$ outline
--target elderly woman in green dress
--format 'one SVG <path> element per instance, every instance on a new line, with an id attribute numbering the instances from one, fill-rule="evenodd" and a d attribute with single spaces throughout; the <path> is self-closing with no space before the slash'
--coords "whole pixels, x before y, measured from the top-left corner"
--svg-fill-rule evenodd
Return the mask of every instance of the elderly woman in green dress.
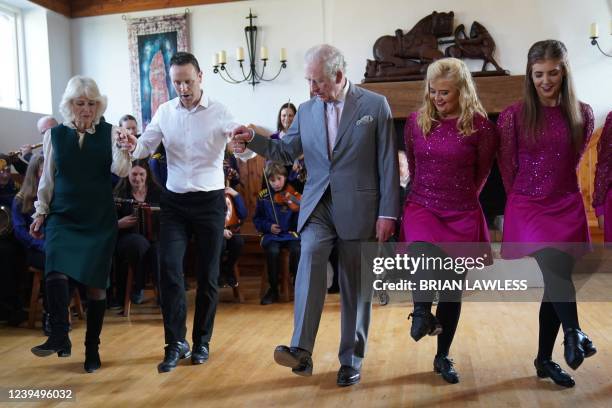
<path id="1" fill-rule="evenodd" d="M 30 232 L 35 237 L 45 236 L 46 262 L 45 266 L 46 286 L 51 322 L 51 334 L 45 343 L 32 348 L 31 352 L 40 357 L 57 353 L 58 357 L 66 357 L 71 355 L 71 343 L 68 335 L 69 325 L 69 278 L 86 285 L 88 301 L 84 367 L 87 372 L 93 372 L 101 366 L 98 350 L 99 341 L 106 305 L 106 293 L 117 231 L 117 221 L 112 192 L 111 172 L 121 177 L 127 176 L 131 166 L 128 150 L 137 140 L 124 131 L 101 120 L 107 104 L 106 97 L 101 95 L 94 80 L 77 75 L 69 80 L 60 105 L 60 110 L 64 118 L 63 123 L 47 131 L 43 136 L 44 166 L 38 190 L 38 196 Z"/>

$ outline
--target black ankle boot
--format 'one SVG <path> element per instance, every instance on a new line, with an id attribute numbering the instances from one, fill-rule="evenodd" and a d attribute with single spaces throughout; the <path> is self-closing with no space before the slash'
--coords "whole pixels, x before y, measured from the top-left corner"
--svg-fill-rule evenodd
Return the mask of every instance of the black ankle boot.
<path id="1" fill-rule="evenodd" d="M 46 342 L 31 349 L 32 353 L 40 357 L 44 357 L 57 353 L 58 357 L 69 357 L 71 354 L 71 343 L 68 335 L 69 327 L 69 319 L 68 310 L 70 297 L 69 292 L 68 279 L 46 279 L 46 293 L 48 306 L 49 308 L 51 332 Z"/>
<path id="2" fill-rule="evenodd" d="M 446 355 L 435 355 L 433 364 L 435 372 L 440 374 L 445 381 L 449 383 L 454 384 L 459 382 L 459 378 L 458 374 L 454 368 L 454 364 L 452 360 Z"/>
<path id="3" fill-rule="evenodd" d="M 566 372 L 556 363 L 550 359 L 542 360 L 537 357 L 534 361 L 534 365 L 536 369 L 537 375 L 540 378 L 551 378 L 555 384 L 565 387 L 570 388 L 575 385 L 574 379 Z"/>
<path id="4" fill-rule="evenodd" d="M 100 335 L 103 323 L 105 310 L 106 310 L 106 299 L 100 300 L 91 300 L 88 302 L 87 317 L 87 329 L 85 339 L 85 357 L 84 368 L 86 372 L 91 373 L 100 368 L 101 366 L 101 362 L 99 354 Z"/>
<path id="5" fill-rule="evenodd" d="M 442 327 L 437 319 L 428 308 L 416 304 L 413 313 L 409 313 L 408 320 L 412 317 L 411 336 L 417 342 L 426 335 L 436 336 L 442 333 Z"/>
<path id="6" fill-rule="evenodd" d="M 572 369 L 576 370 L 582 363 L 585 357 L 589 357 L 595 354 L 597 350 L 587 335 L 578 329 L 568 329 L 564 335 L 564 355 L 566 362 Z"/>

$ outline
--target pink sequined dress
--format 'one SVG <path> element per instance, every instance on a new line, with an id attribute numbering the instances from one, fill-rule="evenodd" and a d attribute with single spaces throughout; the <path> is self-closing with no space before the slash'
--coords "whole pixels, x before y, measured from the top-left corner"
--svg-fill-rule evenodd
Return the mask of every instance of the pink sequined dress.
<path id="1" fill-rule="evenodd" d="M 581 108 L 584 124 L 584 141 L 578 149 L 574 148 L 566 119 L 560 107 L 542 107 L 543 111 L 542 127 L 537 136 L 537 142 L 528 141 L 521 129 L 522 102 L 518 102 L 506 108 L 500 115 L 497 124 L 500 140 L 500 149 L 498 155 L 498 162 L 507 195 L 507 200 L 504 217 L 502 257 L 508 259 L 514 259 L 529 255 L 536 251 L 545 247 L 555 247 L 577 256 L 585 251 L 590 239 L 585 209 L 576 174 L 578 164 L 591 135 L 594 123 L 592 110 L 589 105 L 581 103 Z"/>
<path id="2" fill-rule="evenodd" d="M 607 116 L 603 130 L 598 145 L 598 157 L 595 175 L 593 203 L 597 216 L 604 215 L 604 238 L 605 242 L 612 243 L 612 111 Z"/>
<path id="3" fill-rule="evenodd" d="M 404 133 L 411 183 L 411 187 L 405 203 L 400 233 L 400 240 L 407 243 L 421 241 L 437 244 L 450 254 L 457 256 L 466 255 L 465 248 L 470 247 L 475 255 L 486 253 L 490 261 L 489 234 L 485 218 L 478 200 L 478 196 L 489 174 L 499 142 L 494 123 L 479 115 L 474 118 L 474 133 L 469 136 L 462 136 L 457 129 L 457 119 L 441 120 L 425 138 L 417 122 L 418 112 L 410 115 L 405 126 Z M 440 245 L 442 243 L 471 243 L 460 247 L 452 244 Z"/>

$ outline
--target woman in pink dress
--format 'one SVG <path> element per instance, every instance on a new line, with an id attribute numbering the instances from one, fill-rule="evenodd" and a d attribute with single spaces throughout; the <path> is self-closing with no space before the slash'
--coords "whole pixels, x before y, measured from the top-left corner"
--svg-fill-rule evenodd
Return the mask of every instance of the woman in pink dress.
<path id="1" fill-rule="evenodd" d="M 500 136 L 499 166 L 508 198 L 506 206 L 503 235 L 502 256 L 509 260 L 533 255 L 540 268 L 544 279 L 544 293 L 539 314 L 539 342 L 538 355 L 534 362 L 539 378 L 550 377 L 556 384 L 566 387 L 574 386 L 574 379 L 551 359 L 560 324 L 564 331 L 564 354 L 567 365 L 576 370 L 586 357 L 593 355 L 596 351 L 591 341 L 580 329 L 577 312 L 575 289 L 571 276 L 576 257 L 587 248 L 590 241 L 585 210 L 577 179 L 576 169 L 593 130 L 593 115 L 591 107 L 578 101 L 575 94 L 565 46 L 560 41 L 547 40 L 535 43 L 529 50 L 525 83 L 524 100 L 508 107 L 500 115 L 497 123 Z"/>
<path id="2" fill-rule="evenodd" d="M 400 239 L 407 244 L 407 252 L 414 257 L 443 258 L 465 256 L 465 251 L 449 243 L 461 243 L 472 248 L 472 255 L 490 257 L 489 235 L 484 215 L 478 200 L 479 194 L 489 174 L 499 142 L 494 124 L 487 119 L 486 112 L 478 99 L 469 69 L 462 61 L 454 58 L 445 58 L 432 63 L 428 68 L 424 98 L 422 108 L 408 117 L 404 132 L 410 177 L 412 185 L 404 207 Z M 441 291 L 435 317 L 431 312 L 433 293 L 429 291 L 415 291 L 411 335 L 416 342 L 426 335 L 437 335 L 437 353 L 434 359 L 434 368 L 448 383 L 456 383 L 460 380 L 448 355 L 458 323 L 461 307 L 461 290 Z M 435 274 L 435 279 L 463 281 L 465 273 L 453 270 L 441 270 L 429 271 L 424 268 L 416 271 L 415 277 L 419 280 L 429 279 L 428 274 Z"/>
<path id="3" fill-rule="evenodd" d="M 612 243 L 612 111 L 607 116 L 603 131 L 598 144 L 598 158 L 595 176 L 593 203 L 598 219 L 599 225 L 604 231 L 604 241 L 607 243 Z"/>

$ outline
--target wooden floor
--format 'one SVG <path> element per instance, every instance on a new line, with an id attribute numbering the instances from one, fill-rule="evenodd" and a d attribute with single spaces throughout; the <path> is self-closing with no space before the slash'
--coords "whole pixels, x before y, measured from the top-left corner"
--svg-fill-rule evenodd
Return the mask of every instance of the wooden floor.
<path id="1" fill-rule="evenodd" d="M 0 402 L 1 406 L 32 406 L 175 407 L 277 406 L 412 407 L 608 407 L 612 406 L 612 303 L 581 303 L 579 309 L 582 327 L 592 338 L 599 350 L 598 354 L 584 363 L 574 375 L 577 385 L 572 389 L 562 389 L 548 380 L 538 380 L 532 364 L 537 344 L 537 325 L 538 305 L 534 303 L 464 303 L 462 317 L 451 355 L 461 376 L 461 383 L 454 385 L 447 384 L 431 370 L 436 339 L 426 338 L 416 345 L 409 336 L 408 305 L 375 306 L 370 332 L 369 348 L 362 372 L 362 382 L 356 386 L 341 389 L 334 384 L 338 367 L 337 352 L 339 332 L 339 295 L 328 295 L 314 354 L 314 375 L 309 378 L 298 377 L 273 362 L 272 353 L 275 346 L 289 342 L 292 329 L 292 303 L 263 306 L 258 304 L 258 280 L 249 277 L 244 284 L 248 302 L 242 305 L 223 302 L 219 305 L 209 363 L 195 367 L 184 362 L 172 373 L 158 374 L 155 367 L 163 356 L 163 332 L 161 316 L 151 305 L 136 306 L 129 321 L 108 311 L 100 345 L 103 368 L 94 374 L 85 374 L 82 367 L 85 323 L 75 320 L 72 333 L 73 355 L 69 358 L 37 358 L 30 353 L 29 348 L 44 341 L 41 330 L 0 327 L 0 388 L 72 388 L 76 395 L 76 403 L 49 402 L 33 404 Z M 558 337 L 554 358 L 564 367 L 561 341 Z M 222 290 L 222 299 L 231 300 L 231 292 Z M 194 290 L 189 292 L 191 313 Z"/>

